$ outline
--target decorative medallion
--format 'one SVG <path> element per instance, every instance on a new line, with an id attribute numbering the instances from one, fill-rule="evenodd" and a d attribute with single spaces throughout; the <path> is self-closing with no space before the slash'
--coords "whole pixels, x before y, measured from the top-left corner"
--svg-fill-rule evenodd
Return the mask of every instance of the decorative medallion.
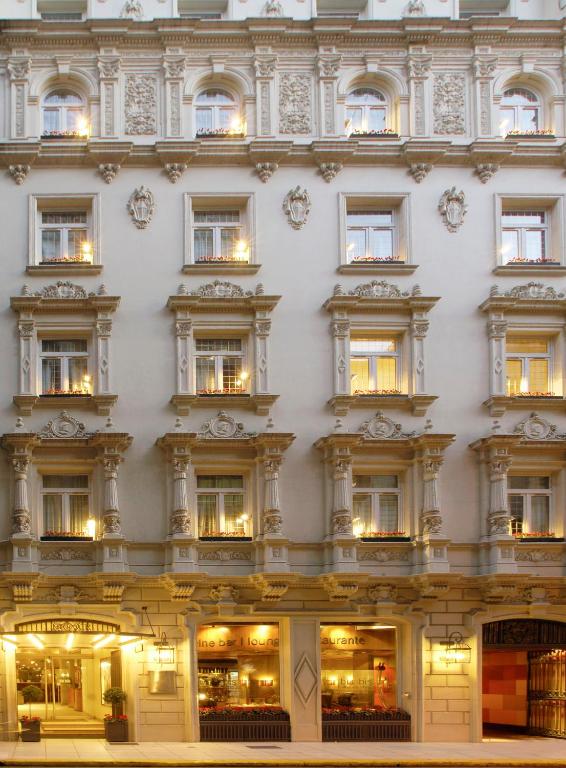
<path id="1" fill-rule="evenodd" d="M 263 15 L 267 17 L 283 17 L 284 13 L 283 11 L 283 7 L 278 0 L 268 0 L 264 6 L 263 11 Z"/>
<path id="2" fill-rule="evenodd" d="M 153 195 L 150 190 L 146 188 L 143 185 L 133 192 L 127 204 L 128 210 L 135 224 L 138 229 L 145 229 L 152 219 L 155 208 L 155 203 Z"/>
<path id="3" fill-rule="evenodd" d="M 248 438 L 253 436 L 257 433 L 248 433 L 244 431 L 244 425 L 238 422 L 224 411 L 219 411 L 216 417 L 213 417 L 203 424 L 201 430 L 198 434 L 199 438 L 212 439 L 233 439 Z"/>
<path id="4" fill-rule="evenodd" d="M 529 417 L 520 422 L 513 431 L 513 434 L 518 434 L 529 440 L 566 440 L 566 434 L 558 434 L 556 425 L 550 423 L 545 419 L 539 416 L 536 412 L 532 412 Z"/>
<path id="5" fill-rule="evenodd" d="M 524 285 L 516 286 L 503 293 L 500 294 L 498 286 L 493 286 L 490 291 L 490 297 L 494 298 L 498 296 L 507 296 L 513 298 L 524 299 L 561 300 L 566 298 L 565 292 L 559 292 L 550 286 L 545 286 L 543 283 L 531 281 Z"/>
<path id="6" fill-rule="evenodd" d="M 41 298 L 64 299 L 84 299 L 89 298 L 87 292 L 84 288 L 69 281 L 57 281 L 56 283 L 45 287 L 32 294 L 25 285 L 21 295 L 33 295 Z"/>
<path id="7" fill-rule="evenodd" d="M 377 411 L 375 416 L 361 425 L 359 431 L 363 433 L 366 438 L 378 440 L 389 439 L 402 439 L 415 436 L 416 432 L 408 433 L 403 433 L 401 424 L 395 422 L 389 418 L 384 416 L 383 411 Z"/>
<path id="8" fill-rule="evenodd" d="M 457 232 L 460 227 L 463 223 L 467 210 L 464 192 L 456 193 L 456 187 L 453 187 L 445 191 L 440 200 L 438 208 L 445 224 L 447 228 L 450 232 Z"/>
<path id="9" fill-rule="evenodd" d="M 189 295 L 194 296 L 199 296 L 207 298 L 248 298 L 255 294 L 251 291 L 246 291 L 236 284 L 226 281 L 215 280 L 211 283 L 204 284 L 194 291 L 190 291 Z M 256 295 L 259 293 L 256 287 Z"/>
<path id="10" fill-rule="evenodd" d="M 43 439 L 68 439 L 85 438 L 91 434 L 86 432 L 84 423 L 80 422 L 72 416 L 66 411 L 62 411 L 58 416 L 48 422 L 44 428 L 39 433 L 39 437 Z"/>
<path id="11" fill-rule="evenodd" d="M 138 21 L 142 20 L 144 16 L 143 8 L 141 4 L 140 0 L 126 0 L 120 15 L 121 17 Z"/>
<path id="12" fill-rule="evenodd" d="M 298 230 L 303 228 L 306 223 L 311 207 L 311 199 L 309 194 L 306 189 L 302 190 L 299 185 L 297 187 L 289 191 L 284 200 L 283 205 L 283 209 L 288 218 L 289 222 L 293 228 Z"/>

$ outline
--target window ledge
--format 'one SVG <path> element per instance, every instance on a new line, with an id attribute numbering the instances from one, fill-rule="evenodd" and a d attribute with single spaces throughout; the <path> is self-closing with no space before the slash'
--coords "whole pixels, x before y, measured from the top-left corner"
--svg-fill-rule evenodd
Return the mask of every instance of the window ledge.
<path id="1" fill-rule="evenodd" d="M 242 537 L 234 536 L 200 536 L 198 541 L 205 542 L 229 542 L 231 543 L 248 542 L 248 543 L 253 541 L 253 537 L 249 536 Z"/>
<path id="2" fill-rule="evenodd" d="M 550 410 L 566 410 L 566 399 L 562 396 L 520 397 L 498 396 L 493 396 L 482 403 L 489 409 L 491 416 L 496 417 L 503 416 L 508 409 L 537 410 L 543 409 Z"/>
<path id="3" fill-rule="evenodd" d="M 566 266 L 559 264 L 516 264 L 514 265 L 500 265 L 493 269 L 493 273 L 497 275 L 535 275 L 539 276 L 566 275 Z"/>
<path id="4" fill-rule="evenodd" d="M 94 537 L 78 536 L 40 536 L 40 541 L 45 542 L 55 541 L 56 542 L 92 542 Z"/>
<path id="5" fill-rule="evenodd" d="M 517 544 L 548 543 L 562 543 L 565 541 L 564 537 L 528 537 L 522 538 L 518 537 L 514 539 Z"/>
<path id="6" fill-rule="evenodd" d="M 411 410 L 413 415 L 420 416 L 426 415 L 428 409 L 438 397 L 424 394 L 416 395 L 398 394 L 400 395 L 336 395 L 327 402 L 333 409 L 336 416 L 346 416 L 351 408 L 375 408 L 379 409 L 388 408 Z"/>
<path id="7" fill-rule="evenodd" d="M 415 272 L 419 265 L 397 262 L 366 262 L 368 263 L 344 264 L 339 266 L 336 271 L 341 274 L 411 274 Z"/>
<path id="8" fill-rule="evenodd" d="M 265 394 L 247 395 L 209 395 L 177 394 L 172 397 L 170 402 L 175 406 L 178 416 L 185 416 L 189 415 L 191 408 L 240 408 L 248 410 L 254 410 L 257 415 L 268 416 L 271 408 L 280 395 Z"/>
<path id="9" fill-rule="evenodd" d="M 20 394 L 13 397 L 13 401 L 22 416 L 30 416 L 35 407 L 58 408 L 62 409 L 75 408 L 92 410 L 96 411 L 98 415 L 109 415 L 111 407 L 117 402 L 119 396 L 112 394 L 88 395 L 44 395 L 46 396 Z"/>
<path id="10" fill-rule="evenodd" d="M 186 274 L 232 274 L 249 275 L 256 274 L 261 268 L 260 264 L 222 262 L 206 262 L 208 263 L 187 264 L 182 267 L 182 272 Z"/>
<path id="11" fill-rule="evenodd" d="M 87 264 L 80 264 L 68 262 L 63 264 L 54 264 L 28 265 L 26 269 L 27 273 L 33 275 L 45 275 L 49 276 L 60 275 L 93 275 L 100 274 L 103 269 L 103 265 Z"/>

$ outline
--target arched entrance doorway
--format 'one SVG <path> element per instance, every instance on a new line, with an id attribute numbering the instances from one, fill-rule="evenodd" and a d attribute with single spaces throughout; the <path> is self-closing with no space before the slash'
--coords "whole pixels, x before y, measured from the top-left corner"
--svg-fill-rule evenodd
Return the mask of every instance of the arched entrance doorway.
<path id="1" fill-rule="evenodd" d="M 483 627 L 482 684 L 482 711 L 484 736 L 499 734 L 522 734 L 566 738 L 566 623 L 531 619 L 508 619 L 487 623 Z"/>

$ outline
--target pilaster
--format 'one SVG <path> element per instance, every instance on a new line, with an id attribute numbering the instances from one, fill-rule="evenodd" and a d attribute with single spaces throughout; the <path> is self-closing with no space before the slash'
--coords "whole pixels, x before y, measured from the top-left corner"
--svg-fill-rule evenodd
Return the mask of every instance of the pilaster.
<path id="1" fill-rule="evenodd" d="M 17 56 L 9 59 L 7 63 L 7 67 L 10 79 L 10 138 L 15 139 L 25 139 L 28 135 L 27 104 L 29 87 L 29 79 L 31 68 L 31 59 L 26 56 Z"/>

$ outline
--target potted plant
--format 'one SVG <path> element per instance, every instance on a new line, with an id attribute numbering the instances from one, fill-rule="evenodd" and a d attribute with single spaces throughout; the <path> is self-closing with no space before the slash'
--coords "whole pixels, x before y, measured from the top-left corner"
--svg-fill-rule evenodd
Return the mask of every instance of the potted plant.
<path id="1" fill-rule="evenodd" d="M 32 716 L 31 704 L 43 701 L 43 693 L 42 689 L 35 685 L 27 685 L 21 691 L 24 702 L 29 705 L 29 715 L 20 717 L 21 729 L 21 740 L 27 742 L 36 742 L 40 741 L 40 718 L 36 716 Z"/>
<path id="2" fill-rule="evenodd" d="M 104 702 L 112 705 L 112 714 L 106 715 L 104 719 L 105 737 L 108 742 L 126 742 L 128 739 L 128 717 L 122 713 L 122 704 L 126 698 L 126 694 L 124 690 L 116 685 L 103 692 L 103 698 Z"/>

